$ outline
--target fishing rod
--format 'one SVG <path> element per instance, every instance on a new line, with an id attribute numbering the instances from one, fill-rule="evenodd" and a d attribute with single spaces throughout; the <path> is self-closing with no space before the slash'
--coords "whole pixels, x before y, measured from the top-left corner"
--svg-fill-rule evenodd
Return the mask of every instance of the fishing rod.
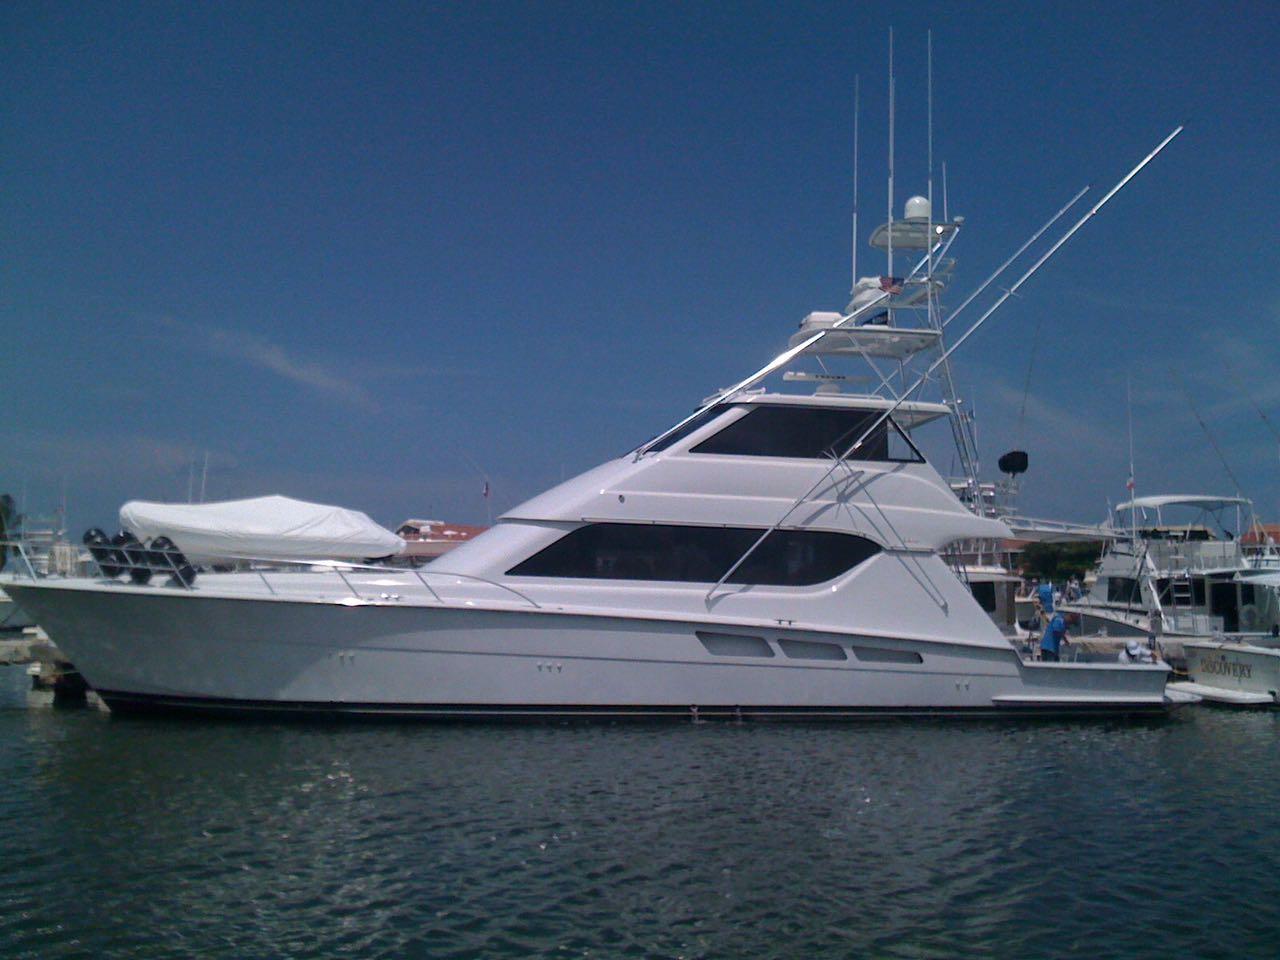
<path id="1" fill-rule="evenodd" d="M 1199 412 L 1197 408 L 1185 377 L 1179 372 L 1178 379 L 1194 417 L 1205 434 L 1221 463 L 1230 480 L 1234 484 L 1236 496 L 1243 499 L 1243 493 L 1241 485 L 1218 442 Z"/>

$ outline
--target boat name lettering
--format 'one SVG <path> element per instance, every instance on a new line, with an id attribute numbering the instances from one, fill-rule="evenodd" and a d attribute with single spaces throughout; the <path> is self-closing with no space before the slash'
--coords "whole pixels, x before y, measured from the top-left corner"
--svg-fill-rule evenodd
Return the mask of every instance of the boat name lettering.
<path id="1" fill-rule="evenodd" d="M 1250 679 L 1252 669 L 1251 665 L 1232 660 L 1228 660 L 1224 654 L 1210 655 L 1201 661 L 1200 670 L 1206 673 L 1232 677 L 1238 679 Z"/>

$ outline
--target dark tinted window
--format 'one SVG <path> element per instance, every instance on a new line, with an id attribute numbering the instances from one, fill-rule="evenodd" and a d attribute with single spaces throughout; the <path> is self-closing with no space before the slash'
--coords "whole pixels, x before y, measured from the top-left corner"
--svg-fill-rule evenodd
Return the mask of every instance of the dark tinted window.
<path id="1" fill-rule="evenodd" d="M 994 582 L 975 582 L 970 584 L 970 590 L 984 611 L 988 613 L 994 613 L 997 609 L 996 586 Z"/>
<path id="2" fill-rule="evenodd" d="M 580 527 L 508 571 L 508 575 L 716 583 L 748 550 L 765 531 L 761 529 L 601 523 Z M 771 533 L 726 582 L 735 584 L 806 585 L 831 580 L 875 554 L 880 548 L 867 539 L 851 535 L 816 531 L 778 530 Z"/>
<path id="3" fill-rule="evenodd" d="M 881 414 L 874 411 L 775 405 L 751 405 L 746 415 L 727 426 L 692 449 L 693 453 L 818 459 L 843 455 Z M 864 460 L 920 462 L 924 459 L 889 418 L 879 424 L 858 450 L 849 455 L 849 459 Z"/>
<path id="4" fill-rule="evenodd" d="M 1132 578 L 1110 577 L 1108 581 L 1108 601 L 1114 603 L 1135 604 L 1140 602 L 1140 597 L 1137 580 Z"/>

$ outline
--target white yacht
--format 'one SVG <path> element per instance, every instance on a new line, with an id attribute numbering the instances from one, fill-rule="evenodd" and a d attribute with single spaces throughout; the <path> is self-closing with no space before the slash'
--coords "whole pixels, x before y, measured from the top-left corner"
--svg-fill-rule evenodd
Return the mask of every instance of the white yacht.
<path id="1" fill-rule="evenodd" d="M 1280 623 L 1280 593 L 1274 585 L 1255 579 L 1261 560 L 1245 555 L 1240 534 L 1252 524 L 1252 505 L 1247 499 L 1236 497 L 1160 495 L 1140 497 L 1116 507 L 1111 538 L 1096 568 L 1096 578 L 1081 601 L 1061 604 L 1062 611 L 1078 615 L 1080 632 L 1118 637 L 1160 635 L 1168 653 L 1179 659 L 1185 641 L 1228 635 L 1244 642 L 1267 643 Z"/>
<path id="2" fill-rule="evenodd" d="M 1211 701 L 1246 706 L 1274 706 L 1280 703 L 1280 626 L 1274 623 L 1268 634 L 1217 635 L 1207 639 L 1188 640 L 1184 642 L 1186 669 L 1190 683 L 1179 685 L 1183 690 Z M 1274 597 L 1280 590 L 1280 575 L 1272 551 L 1251 558 L 1255 563 L 1254 568 L 1237 572 L 1235 578 L 1242 595 Z"/>
<path id="3" fill-rule="evenodd" d="M 984 715 L 1159 712 L 1166 708 L 1166 667 L 1024 661 L 941 556 L 950 544 L 1011 537 L 1004 521 L 971 513 L 924 456 L 911 434 L 956 409 L 894 385 L 917 356 L 939 355 L 944 326 L 935 301 L 952 263 L 943 258 L 960 222 L 935 222 L 924 198 L 911 198 L 906 219 L 881 226 L 872 241 L 923 254 L 908 276 L 863 278 L 845 313 L 810 313 L 785 353 L 651 441 L 517 506 L 484 532 L 422 570 L 332 562 L 297 570 L 194 574 L 175 550 L 135 545 L 117 566 L 127 575 L 148 557 L 174 571 L 170 577 L 5 579 L 4 587 L 31 610 L 112 709 L 522 718 L 540 716 L 827 717 L 944 712 Z M 830 366 L 845 358 L 887 367 L 875 391 L 853 394 Z"/>

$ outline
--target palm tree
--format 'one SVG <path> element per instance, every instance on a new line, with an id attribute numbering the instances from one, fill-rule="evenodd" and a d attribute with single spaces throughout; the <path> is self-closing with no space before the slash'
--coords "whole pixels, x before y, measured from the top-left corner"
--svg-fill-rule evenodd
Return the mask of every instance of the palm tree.
<path id="1" fill-rule="evenodd" d="M 9 551 L 8 541 L 10 537 L 10 532 L 20 527 L 22 518 L 16 509 L 16 504 L 13 497 L 8 494 L 2 494 L 0 498 L 0 571 L 5 567 Z"/>

